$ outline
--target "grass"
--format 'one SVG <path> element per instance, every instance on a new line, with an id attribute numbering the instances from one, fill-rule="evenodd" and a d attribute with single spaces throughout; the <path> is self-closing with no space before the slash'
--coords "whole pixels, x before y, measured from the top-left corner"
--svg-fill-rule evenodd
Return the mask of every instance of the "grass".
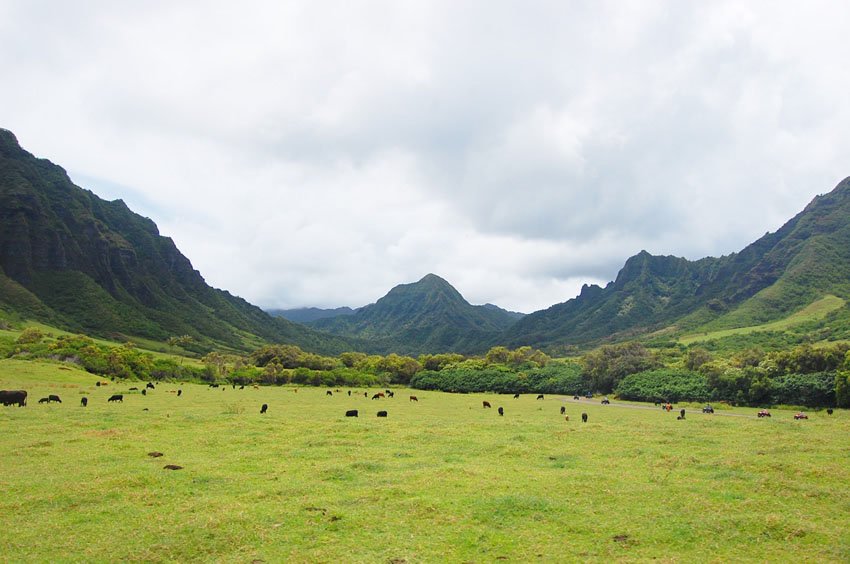
<path id="1" fill-rule="evenodd" d="M 146 396 L 127 390 L 137 382 L 94 387 L 97 377 L 58 365 L 0 360 L 0 389 L 28 389 L 29 406 L 0 408 L 0 485 L 5 494 L 0 500 L 0 554 L 8 561 L 29 561 L 406 562 L 646 560 L 687 561 L 847 561 L 850 557 L 850 449 L 850 413 L 810 413 L 811 420 L 794 422 L 790 411 L 774 410 L 771 420 L 755 419 L 753 409 L 728 409 L 714 417 L 690 412 L 684 422 L 658 409 L 632 409 L 558 397 L 465 395 L 399 390 L 394 399 L 376 400 L 308 388 L 213 389 L 185 383 L 182 397 L 176 397 L 177 385 L 163 384 Z M 37 399 L 52 393 L 62 396 L 63 404 L 38 405 Z M 112 393 L 125 393 L 124 404 L 106 403 Z M 358 419 L 342 417 L 346 409 L 360 409 Z M 374 417 L 379 408 L 390 412 L 387 420 Z M 162 469 L 166 463 L 185 467 L 177 472 Z M 151 450 L 165 453 L 160 459 L 146 456 Z M 258 414 L 261 403 L 269 404 L 268 414 Z M 557 413 L 566 404 L 569 422 Z M 482 399 L 492 402 L 493 409 L 482 409 Z M 589 414 L 589 423 L 581 424 L 581 411 Z M 85 394 L 89 407 L 78 405 Z"/>
<path id="2" fill-rule="evenodd" d="M 830 313 L 844 307 L 846 301 L 834 295 L 827 295 L 783 319 L 759 325 L 719 330 L 682 336 L 678 340 L 681 344 L 689 345 L 695 342 L 712 340 L 737 335 L 746 335 L 756 332 L 781 331 L 806 323 L 823 319 Z"/>

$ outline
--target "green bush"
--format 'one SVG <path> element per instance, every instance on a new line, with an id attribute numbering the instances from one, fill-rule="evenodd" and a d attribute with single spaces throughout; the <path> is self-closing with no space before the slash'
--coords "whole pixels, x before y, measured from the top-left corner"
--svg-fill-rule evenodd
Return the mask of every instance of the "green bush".
<path id="1" fill-rule="evenodd" d="M 652 402 L 659 401 L 668 401 L 672 402 L 689 401 L 701 402 L 709 400 L 711 396 L 706 377 L 698 373 L 686 370 L 666 369 L 658 369 L 638 373 L 627 376 L 621 381 L 615 391 L 616 395 L 621 398 L 627 400 Z"/>

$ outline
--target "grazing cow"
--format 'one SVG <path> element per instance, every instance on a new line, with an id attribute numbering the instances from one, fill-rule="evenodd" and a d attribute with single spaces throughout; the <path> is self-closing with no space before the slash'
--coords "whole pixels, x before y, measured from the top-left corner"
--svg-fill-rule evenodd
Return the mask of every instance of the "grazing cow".
<path id="1" fill-rule="evenodd" d="M 170 464 L 163 466 L 163 469 L 174 470 L 179 470 L 183 469 L 183 467 L 178 465 Z"/>
<path id="2" fill-rule="evenodd" d="M 358 417 L 358 410 L 347 410 L 345 414 L 346 417 Z"/>
<path id="3" fill-rule="evenodd" d="M 684 418 L 684 417 L 680 415 L 681 416 L 677 416 L 677 420 L 683 420 Z"/>
<path id="4" fill-rule="evenodd" d="M 521 396 L 520 395 L 519 393 L 515 393 L 513 397 L 515 398 L 513 399 L 517 399 Z"/>
<path id="5" fill-rule="evenodd" d="M 0 403 L 7 405 L 18 404 L 18 407 L 24 407 L 27 403 L 27 394 L 25 390 L 0 390 Z"/>
<path id="6" fill-rule="evenodd" d="M 245 386 L 244 385 L 240 385 L 239 389 L 242 390 L 244 390 Z"/>
<path id="7" fill-rule="evenodd" d="M 799 412 L 793 416 L 795 420 L 808 419 L 808 416 L 802 412 Z"/>
<path id="8" fill-rule="evenodd" d="M 544 395 L 543 394 L 539 394 L 536 399 L 538 400 L 542 400 L 544 399 Z"/>
<path id="9" fill-rule="evenodd" d="M 59 396 L 51 394 L 48 397 L 49 402 L 54 402 L 62 403 L 62 402 Z"/>
<path id="10" fill-rule="evenodd" d="M 364 391 L 364 397 L 368 397 L 368 392 L 366 391 Z"/>
<path id="11" fill-rule="evenodd" d="M 483 404 L 483 408 L 491 408 L 491 404 L 487 401 L 483 401 L 482 404 Z"/>
<path id="12" fill-rule="evenodd" d="M 387 416 L 387 411 L 378 411 L 377 413 L 377 417 L 382 417 L 386 418 Z"/>
<path id="13" fill-rule="evenodd" d="M 148 382 L 146 385 L 146 389 L 155 389 L 155 386 L 152 382 Z"/>
<path id="14" fill-rule="evenodd" d="M 391 392 L 391 390 L 387 389 L 385 389 L 385 393 L 388 394 L 392 393 Z"/>
<path id="15" fill-rule="evenodd" d="M 43 397 L 45 398 L 40 398 L 38 401 L 39 404 L 48 403 L 49 403 L 49 398 Z"/>
<path id="16" fill-rule="evenodd" d="M 585 423 L 587 422 L 588 418 L 588 417 L 587 413 L 582 413 L 582 422 Z"/>
<path id="17" fill-rule="evenodd" d="M 771 415 L 769 411 L 764 409 L 762 410 L 761 410 L 757 413 L 757 417 L 761 418 L 766 417 L 771 417 Z"/>
<path id="18" fill-rule="evenodd" d="M 131 387 L 127 390 L 130 391 L 137 391 L 140 389 L 137 387 Z"/>
<path id="19" fill-rule="evenodd" d="M 123 404 L 123 395 L 121 394 L 113 394 L 108 400 L 108 402 L 122 402 Z"/>
<path id="20" fill-rule="evenodd" d="M 704 413 L 713 414 L 714 412 L 714 410 L 712 406 L 707 404 L 707 405 L 702 408 L 702 412 Z"/>
<path id="21" fill-rule="evenodd" d="M 560 414 L 562 414 L 562 415 L 566 413 L 566 409 L 565 406 L 561 406 L 560 409 Z"/>
<path id="22" fill-rule="evenodd" d="M 163 452 L 153 451 L 146 454 L 150 457 L 151 457 L 155 458 L 164 456 Z"/>
<path id="23" fill-rule="evenodd" d="M 832 408 L 828 408 L 826 411 L 827 414 L 831 416 L 833 413 L 834 412 Z"/>
<path id="24" fill-rule="evenodd" d="M 82 407 L 86 407 L 88 402 L 88 398 L 86 397 L 82 397 L 81 400 L 81 405 Z"/>
<path id="25" fill-rule="evenodd" d="M 384 397 L 384 394 L 382 393 L 375 393 L 372 397 L 371 399 L 373 400 L 378 399 Z"/>
<path id="26" fill-rule="evenodd" d="M 685 419 L 686 410 L 684 408 L 680 410 L 680 415 L 681 419 Z"/>
<path id="27" fill-rule="evenodd" d="M 219 384 L 215 383 L 209 385 L 209 388 L 219 388 Z"/>
<path id="28" fill-rule="evenodd" d="M 100 387 L 101 386 L 101 382 L 99 381 L 97 381 L 96 384 L 97 387 Z"/>
<path id="29" fill-rule="evenodd" d="M 145 397 L 147 393 L 147 389 L 146 388 L 141 390 L 142 395 L 145 395 Z"/>
<path id="30" fill-rule="evenodd" d="M 602 405 L 609 405 L 610 403 L 609 399 L 606 397 L 604 397 L 601 402 Z"/>
<path id="31" fill-rule="evenodd" d="M 351 390 L 348 390 L 348 393 L 347 391 L 349 398 L 352 394 Z"/>
<path id="32" fill-rule="evenodd" d="M 177 392 L 177 396 L 180 397 L 182 394 L 182 389 L 179 389 Z"/>
<path id="33" fill-rule="evenodd" d="M 326 396 L 333 396 L 333 394 L 331 390 L 327 390 L 326 392 Z"/>
<path id="34" fill-rule="evenodd" d="M 264 403 L 265 404 L 262 404 L 260 413 L 263 414 L 267 413 L 268 405 Z"/>
<path id="35" fill-rule="evenodd" d="M 418 402 L 418 400 L 417 396 L 411 395 L 409 399 L 409 401 L 414 401 Z"/>
<path id="36" fill-rule="evenodd" d="M 394 398 L 394 392 L 391 391 L 387 393 L 387 397 L 390 398 Z"/>
<path id="37" fill-rule="evenodd" d="M 504 411 L 502 406 L 498 407 L 498 413 L 501 417 L 502 416 L 504 415 Z"/>
<path id="38" fill-rule="evenodd" d="M 573 398 L 573 400 L 578 400 L 580 399 L 578 395 L 574 395 Z"/>

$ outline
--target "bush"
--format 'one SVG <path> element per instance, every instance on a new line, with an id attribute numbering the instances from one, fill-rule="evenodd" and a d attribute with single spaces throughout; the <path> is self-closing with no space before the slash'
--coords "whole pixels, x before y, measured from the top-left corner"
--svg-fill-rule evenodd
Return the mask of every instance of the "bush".
<path id="1" fill-rule="evenodd" d="M 658 369 L 630 375 L 624 378 L 619 384 L 615 391 L 618 397 L 627 400 L 652 402 L 657 401 L 668 401 L 672 402 L 687 401 L 703 402 L 709 400 L 711 395 L 706 378 L 698 373 L 686 370 L 664 369 Z"/>

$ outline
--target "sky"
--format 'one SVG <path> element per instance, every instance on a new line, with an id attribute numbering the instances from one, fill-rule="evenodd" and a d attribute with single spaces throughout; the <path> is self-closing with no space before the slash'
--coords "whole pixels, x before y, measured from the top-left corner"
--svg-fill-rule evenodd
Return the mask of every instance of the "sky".
<path id="1" fill-rule="evenodd" d="M 850 75 L 848 71 L 850 3 L 838 1 L 686 1 L 678 0 L 444 1 L 90 1 L 0 0 L 0 127 L 11 130 L 25 149 L 64 167 L 76 184 L 152 219 L 211 284 L 266 308 L 361 306 L 375 301 L 397 284 L 413 282 L 432 272 L 446 279 L 473 304 L 491 303 L 529 313 L 575 297 L 583 284 L 605 284 L 638 251 L 696 259 L 733 253 L 792 218 L 815 196 L 827 192 L 850 173 Z"/>

